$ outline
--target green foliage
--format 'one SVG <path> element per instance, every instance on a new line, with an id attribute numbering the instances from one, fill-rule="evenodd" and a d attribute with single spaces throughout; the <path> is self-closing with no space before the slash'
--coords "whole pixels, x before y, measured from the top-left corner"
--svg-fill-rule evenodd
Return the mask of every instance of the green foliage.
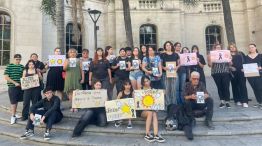
<path id="1" fill-rule="evenodd" d="M 56 22 L 56 1 L 54 0 L 42 0 L 41 6 L 40 8 L 43 14 L 44 13 L 46 15 L 50 16 L 54 23 Z"/>

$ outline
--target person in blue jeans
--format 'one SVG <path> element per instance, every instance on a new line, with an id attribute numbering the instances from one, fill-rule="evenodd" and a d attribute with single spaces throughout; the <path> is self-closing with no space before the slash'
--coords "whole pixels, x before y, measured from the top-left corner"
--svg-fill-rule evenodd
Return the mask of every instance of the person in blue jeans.
<path id="1" fill-rule="evenodd" d="M 106 115 L 105 108 L 103 107 L 99 107 L 97 108 L 87 108 L 85 112 L 81 117 L 78 122 L 73 131 L 72 137 L 78 137 L 82 135 L 80 134 L 84 131 L 85 127 L 89 125 L 90 124 L 94 124 L 100 127 L 103 127 L 107 125 Z M 95 80 L 93 86 L 94 90 L 98 90 L 102 89 L 102 85 L 101 81 L 97 80 Z"/>

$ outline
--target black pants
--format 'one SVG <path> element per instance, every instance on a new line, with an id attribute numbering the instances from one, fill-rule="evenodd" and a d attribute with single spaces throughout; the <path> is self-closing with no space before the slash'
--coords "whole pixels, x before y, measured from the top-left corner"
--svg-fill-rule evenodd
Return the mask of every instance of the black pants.
<path id="1" fill-rule="evenodd" d="M 193 111 L 196 110 L 205 110 L 206 108 L 206 120 L 207 120 L 211 121 L 213 116 L 213 105 L 214 103 L 212 98 L 207 98 L 206 97 L 205 102 L 204 104 L 199 104 L 195 101 L 197 100 L 186 100 L 185 105 L 186 105 L 186 109 L 188 113 L 193 116 Z"/>
<path id="2" fill-rule="evenodd" d="M 220 96 L 220 100 L 228 101 L 229 103 L 230 99 L 230 89 L 229 91 L 230 82 L 231 78 L 230 80 L 230 74 L 228 73 L 220 73 L 216 74 L 213 74 L 212 76 L 214 80 L 217 87 L 219 98 Z"/>
<path id="3" fill-rule="evenodd" d="M 40 99 L 39 98 L 39 94 L 41 94 L 41 89 L 39 87 L 35 87 L 35 88 L 28 89 L 24 91 L 23 98 L 23 106 L 22 115 L 23 119 L 27 119 L 29 115 L 30 101 L 31 99 L 32 104 L 33 104 L 37 103 Z"/>
<path id="4" fill-rule="evenodd" d="M 151 81 L 151 87 L 154 89 L 163 89 L 163 88 L 161 80 L 156 80 L 158 81 Z"/>
<path id="5" fill-rule="evenodd" d="M 235 71 L 234 73 L 233 71 L 233 76 L 234 76 L 231 80 L 232 89 L 234 102 L 248 103 L 248 99 L 246 83 L 246 78 L 244 77 L 244 73 L 240 71 Z"/>
<path id="6" fill-rule="evenodd" d="M 85 71 L 84 76 L 85 76 L 84 83 L 82 85 L 82 89 L 85 90 L 91 90 L 92 89 L 90 85 L 89 84 L 89 71 Z"/>
<path id="7" fill-rule="evenodd" d="M 52 129 L 52 125 L 61 121 L 63 117 L 64 116 L 60 113 L 56 111 L 55 111 L 53 112 L 49 115 L 49 116 L 45 118 L 44 123 L 46 123 L 46 129 L 50 130 Z M 28 131 L 29 129 L 34 130 L 34 127 L 33 122 L 29 117 L 26 128 Z M 34 113 L 37 114 L 42 115 L 42 116 L 47 112 L 44 110 L 38 110 Z"/>
<path id="8" fill-rule="evenodd" d="M 255 95 L 256 99 L 259 104 L 262 104 L 262 76 L 258 76 L 260 77 L 249 77 L 247 78 L 252 88 Z"/>
<path id="9" fill-rule="evenodd" d="M 73 135 L 80 136 L 83 131 L 87 125 L 92 124 L 94 124 L 100 127 L 102 127 L 106 126 L 107 122 L 106 117 L 105 108 L 94 108 L 90 109 L 86 109 L 86 112 L 82 115 L 74 129 L 73 134 Z"/>
<path id="10" fill-rule="evenodd" d="M 115 78 L 116 86 L 117 94 L 117 96 L 119 92 L 122 91 L 123 84 L 125 80 L 129 79 L 127 78 L 128 79 L 124 79 L 116 77 Z"/>

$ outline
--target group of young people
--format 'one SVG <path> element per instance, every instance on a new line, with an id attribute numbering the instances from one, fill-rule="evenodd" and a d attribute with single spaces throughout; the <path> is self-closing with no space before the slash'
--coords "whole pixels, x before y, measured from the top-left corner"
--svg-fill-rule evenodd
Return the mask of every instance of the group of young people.
<path id="1" fill-rule="evenodd" d="M 26 138 L 33 135 L 33 128 L 32 123 L 37 112 L 44 116 L 42 116 L 41 122 L 48 123 L 44 137 L 50 139 L 50 131 L 53 124 L 61 121 L 63 115 L 60 109 L 63 92 L 67 94 L 69 100 L 72 101 L 72 95 L 74 90 L 94 90 L 107 89 L 108 100 L 116 99 L 113 96 L 114 87 L 116 87 L 117 93 L 117 99 L 127 98 L 133 98 L 133 90 L 161 89 L 165 89 L 165 106 L 172 104 L 176 104 L 180 105 L 185 103 L 185 100 L 196 99 L 189 96 L 185 98 L 185 84 L 191 80 L 190 75 L 193 72 L 197 72 L 198 79 L 205 88 L 206 85 L 205 76 L 203 68 L 206 64 L 204 57 L 199 52 L 198 46 L 194 45 L 190 51 L 187 47 L 181 47 L 181 43 L 178 42 L 174 44 L 169 41 L 164 43 L 162 51 L 156 51 L 156 49 L 150 46 L 144 46 L 132 48 L 128 47 L 119 49 L 119 56 L 115 55 L 115 51 L 111 46 L 107 46 L 104 51 L 101 47 L 96 49 L 93 59 L 89 57 L 89 49 L 82 49 L 82 58 L 77 58 L 77 50 L 73 48 L 68 49 L 68 54 L 63 66 L 58 66 L 52 67 L 39 61 L 37 54 L 33 53 L 30 59 L 25 66 L 20 64 L 22 57 L 19 53 L 14 55 L 14 63 L 9 64 L 6 69 L 4 74 L 8 84 L 8 89 L 11 105 L 11 124 L 14 124 L 17 118 L 16 111 L 18 101 L 23 100 L 22 120 L 28 120 L 27 131 L 21 138 Z M 262 55 L 258 53 L 257 49 L 255 44 L 250 44 L 248 50 L 248 56 L 237 50 L 236 46 L 232 44 L 228 47 L 232 56 L 232 61 L 225 63 L 215 63 L 211 61 L 209 55 L 207 58 L 208 64 L 211 68 L 211 74 L 216 84 L 219 96 L 221 101 L 220 108 L 230 108 L 229 100 L 230 100 L 229 84 L 232 83 L 233 96 L 235 103 L 244 107 L 248 107 L 248 98 L 246 86 L 246 79 L 243 72 L 242 64 L 253 63 L 257 63 L 260 76 L 247 78 L 255 94 L 258 104 L 254 105 L 262 109 L 262 79 L 261 75 Z M 99 126 L 107 126 L 105 108 L 91 108 L 85 110 L 74 129 L 72 137 L 80 136 L 85 127 L 89 124 L 93 123 Z M 163 142 L 166 140 L 158 134 L 158 120 L 157 111 L 148 110 L 138 112 L 137 115 L 146 118 L 146 133 L 144 139 L 150 142 L 156 141 Z M 22 92 L 20 82 L 20 78 L 34 75 L 38 75 L 40 82 L 40 86 L 38 87 L 27 89 Z M 190 52 L 197 53 L 197 65 L 189 66 L 180 65 L 180 59 L 179 54 L 190 53 Z M 166 73 L 168 69 L 165 62 L 176 62 L 176 69 L 177 74 L 176 78 L 171 78 L 167 77 Z M 42 99 L 41 92 L 43 89 L 43 75 L 48 69 L 47 78 L 44 93 L 46 97 Z M 213 50 L 222 50 L 220 43 L 213 46 Z M 61 50 L 55 47 L 54 55 L 61 55 Z M 131 120 L 128 120 L 127 128 L 132 128 Z M 116 121 L 114 126 L 118 127 L 122 121 Z M 36 110 L 40 107 L 44 107 L 44 111 L 40 112 Z M 71 108 L 71 112 L 77 112 L 79 109 Z M 151 125 L 153 125 L 153 136 L 150 132 Z M 29 109 L 31 99 L 33 106 Z M 74 60 L 74 65 L 71 65 L 71 60 Z"/>

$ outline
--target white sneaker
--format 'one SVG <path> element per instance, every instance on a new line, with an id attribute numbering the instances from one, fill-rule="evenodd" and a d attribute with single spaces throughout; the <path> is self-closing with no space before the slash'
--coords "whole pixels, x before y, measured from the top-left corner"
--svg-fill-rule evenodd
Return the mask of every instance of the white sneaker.
<path id="1" fill-rule="evenodd" d="M 237 102 L 236 104 L 237 106 L 241 106 L 243 104 L 241 102 Z"/>
<path id="2" fill-rule="evenodd" d="M 16 119 L 19 119 L 23 117 L 21 116 L 17 114 L 15 115 Z"/>
<path id="3" fill-rule="evenodd" d="M 11 125 L 16 123 L 16 117 L 12 116 L 11 117 L 11 122 L 10 123 Z"/>
<path id="4" fill-rule="evenodd" d="M 247 103 L 243 103 L 243 106 L 244 108 L 248 108 L 248 104 Z"/>

